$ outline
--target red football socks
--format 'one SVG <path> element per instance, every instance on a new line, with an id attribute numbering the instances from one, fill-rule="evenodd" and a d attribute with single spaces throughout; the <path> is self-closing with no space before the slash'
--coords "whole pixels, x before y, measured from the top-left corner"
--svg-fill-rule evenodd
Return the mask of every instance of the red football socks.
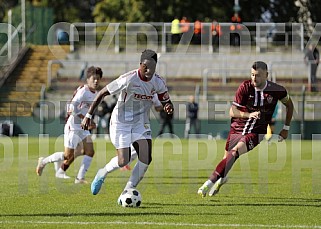
<path id="1" fill-rule="evenodd" d="M 237 151 L 233 150 L 229 151 L 226 157 L 218 164 L 216 168 L 213 172 L 209 178 L 214 184 L 219 178 L 224 177 L 226 176 L 229 171 L 232 167 L 234 163 L 238 158 L 239 157 L 239 153 Z M 235 155 L 235 156 L 233 155 L 234 153 Z"/>

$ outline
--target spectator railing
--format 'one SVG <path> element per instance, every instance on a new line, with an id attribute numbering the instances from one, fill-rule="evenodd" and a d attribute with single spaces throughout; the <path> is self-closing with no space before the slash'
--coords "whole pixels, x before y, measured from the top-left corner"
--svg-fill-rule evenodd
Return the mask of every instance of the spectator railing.
<path id="1" fill-rule="evenodd" d="M 75 50 L 76 46 L 98 45 L 112 47 L 113 52 L 117 53 L 123 51 L 130 51 L 139 46 L 145 46 L 163 53 L 168 52 L 186 52 L 188 48 L 192 43 L 194 29 L 194 24 L 190 22 L 190 32 L 183 34 L 179 44 L 172 44 L 171 39 L 171 23 L 166 23 L 152 22 L 150 23 L 75 23 L 69 24 L 69 31 L 65 31 L 70 34 L 70 47 L 71 51 Z M 219 23 L 223 30 L 223 35 L 219 37 L 219 45 L 229 44 L 231 34 L 237 33 L 242 37 L 251 39 L 245 42 L 249 45 L 256 45 L 256 50 L 259 52 L 273 46 L 281 46 L 286 48 L 290 45 L 297 46 L 300 50 L 304 50 L 304 35 L 303 24 L 299 23 L 250 23 L 246 22 L 241 24 L 244 31 L 235 32 L 228 30 L 233 23 Z M 212 53 L 217 44 L 213 44 L 212 23 L 202 23 L 203 29 L 201 36 L 200 45 L 205 47 L 204 50 L 208 53 Z M 58 22 L 55 26 L 60 27 Z"/>
<path id="2" fill-rule="evenodd" d="M 139 65 L 139 61 L 112 61 L 94 60 L 93 63 L 88 62 L 87 66 L 96 65 L 101 67 L 103 72 L 103 77 L 110 77 L 112 78 L 117 77 L 131 70 L 137 69 L 138 65 Z M 49 60 L 47 67 L 47 88 L 51 88 L 51 84 L 53 79 L 52 66 L 54 65 L 58 65 L 61 67 L 58 71 L 56 76 L 59 80 L 60 71 L 63 69 L 71 69 L 73 73 L 71 78 L 76 79 L 80 76 L 81 68 L 77 68 L 77 66 L 82 66 L 84 61 L 85 60 Z M 166 63 L 160 61 L 157 65 L 157 73 L 166 76 L 167 70 Z M 116 70 L 115 66 L 119 67 Z"/>
<path id="3" fill-rule="evenodd" d="M 209 77 L 217 78 L 221 80 L 222 87 L 227 85 L 228 78 L 232 77 L 236 77 L 236 75 L 242 75 L 244 76 L 239 78 L 250 79 L 250 69 L 234 69 L 228 68 L 225 59 L 225 65 L 221 66 L 217 66 L 216 68 L 208 68 L 204 69 L 202 73 L 203 97 L 204 101 L 208 99 L 208 81 Z M 289 71 L 289 77 L 291 76 L 291 67 L 302 64 L 303 60 L 301 61 L 272 61 L 268 63 L 268 69 L 270 80 L 277 83 L 277 72 L 280 71 L 280 66 L 284 66 L 285 70 Z M 310 65 L 309 63 L 306 67 L 302 69 L 302 75 L 307 77 L 308 87 L 311 87 Z M 297 71 L 297 69 L 294 70 Z"/>

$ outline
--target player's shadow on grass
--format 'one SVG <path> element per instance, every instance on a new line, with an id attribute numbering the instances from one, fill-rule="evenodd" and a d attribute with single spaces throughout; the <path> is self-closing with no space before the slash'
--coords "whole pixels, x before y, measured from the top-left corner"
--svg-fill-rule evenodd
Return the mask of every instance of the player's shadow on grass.
<path id="1" fill-rule="evenodd" d="M 149 203 L 145 204 L 149 206 L 145 208 L 152 208 L 169 207 L 175 206 L 180 207 L 210 207 L 212 206 L 207 203 L 188 203 L 184 204 L 180 203 L 164 203 L 148 202 Z M 191 212 L 191 214 L 184 214 L 187 215 L 198 215 L 198 213 L 196 212 Z M 214 214 L 223 215 L 230 215 L 232 214 L 222 213 L 216 213 Z M 200 200 L 202 201 L 201 197 Z M 209 214 L 212 215 L 212 214 L 213 213 Z"/>
<path id="2" fill-rule="evenodd" d="M 251 199 L 248 201 L 252 202 L 252 201 L 256 203 L 238 203 L 234 200 L 238 198 L 234 196 L 233 197 L 234 202 L 232 203 L 228 200 L 220 199 L 216 198 L 209 201 L 214 202 L 215 202 L 215 206 L 257 206 L 261 207 L 268 206 L 272 207 L 276 206 L 297 207 L 308 207 L 321 208 L 321 204 L 321 199 L 292 198 L 270 197 L 240 197 L 237 199 Z M 314 204 L 316 203 L 320 203 L 320 204 Z M 258 199 L 260 200 L 255 200 Z"/>
<path id="3" fill-rule="evenodd" d="M 100 216 L 104 217 L 109 216 L 140 216 L 144 215 L 148 216 L 151 215 L 158 216 L 160 215 L 165 216 L 169 216 L 176 215 L 178 216 L 182 214 L 170 212 L 171 213 L 147 212 L 149 213 L 143 212 L 129 212 L 123 213 L 125 212 L 114 213 L 116 212 L 111 213 L 105 212 L 107 213 L 44 213 L 24 214 L 0 214 L 0 217 L 71 217 L 76 216 L 74 217 L 83 216 L 89 217 L 94 216 L 98 217 Z"/>

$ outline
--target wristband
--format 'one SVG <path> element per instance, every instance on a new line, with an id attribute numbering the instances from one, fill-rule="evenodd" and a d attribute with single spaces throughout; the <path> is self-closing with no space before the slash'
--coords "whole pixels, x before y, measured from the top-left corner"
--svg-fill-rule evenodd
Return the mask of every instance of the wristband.
<path id="1" fill-rule="evenodd" d="M 285 125 L 284 124 L 283 129 L 289 131 L 290 127 L 291 126 Z"/>
<path id="2" fill-rule="evenodd" d="M 88 113 L 86 113 L 85 117 L 89 119 L 92 119 L 92 115 Z"/>

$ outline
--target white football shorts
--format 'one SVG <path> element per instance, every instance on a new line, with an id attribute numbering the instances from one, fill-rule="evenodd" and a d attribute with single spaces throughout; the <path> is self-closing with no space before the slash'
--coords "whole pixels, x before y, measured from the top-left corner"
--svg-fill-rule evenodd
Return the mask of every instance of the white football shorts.
<path id="1" fill-rule="evenodd" d="M 131 144 L 136 141 L 142 139 L 151 139 L 151 132 L 150 123 L 146 124 L 132 125 L 125 124 L 111 123 L 110 126 L 110 137 L 111 141 L 115 147 L 117 149 L 130 147 Z"/>
<path id="2" fill-rule="evenodd" d="M 91 135 L 89 131 L 87 130 L 69 130 L 68 126 L 64 131 L 64 146 L 71 149 L 76 149 L 77 145 L 85 139 L 86 137 Z"/>

